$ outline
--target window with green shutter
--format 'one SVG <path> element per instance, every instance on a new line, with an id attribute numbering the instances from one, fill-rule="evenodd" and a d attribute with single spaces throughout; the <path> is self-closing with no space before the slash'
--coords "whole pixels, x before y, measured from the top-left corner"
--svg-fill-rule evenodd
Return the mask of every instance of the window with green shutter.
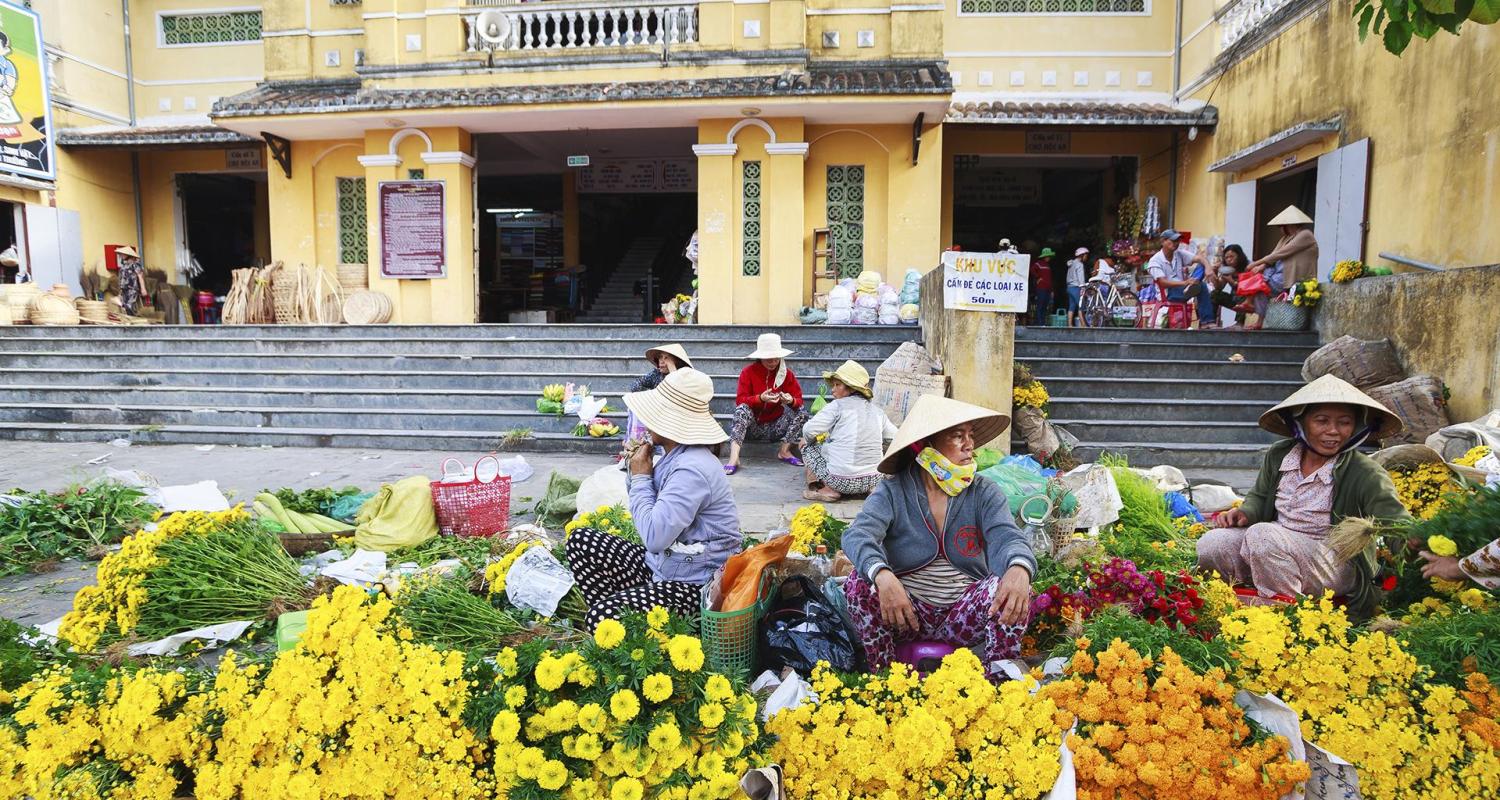
<path id="1" fill-rule="evenodd" d="M 338 178 L 336 189 L 340 263 L 361 264 L 367 263 L 368 249 L 365 178 Z"/>
<path id="2" fill-rule="evenodd" d="M 762 255 L 761 216 L 762 193 L 761 188 L 761 163 L 757 161 L 744 161 L 742 167 L 742 276 L 757 276 L 761 274 Z"/>
<path id="3" fill-rule="evenodd" d="M 832 269 L 840 278 L 857 277 L 864 269 L 865 167 L 861 165 L 829 165 L 827 169 L 826 194 L 826 207 L 827 223 L 833 248 Z"/>

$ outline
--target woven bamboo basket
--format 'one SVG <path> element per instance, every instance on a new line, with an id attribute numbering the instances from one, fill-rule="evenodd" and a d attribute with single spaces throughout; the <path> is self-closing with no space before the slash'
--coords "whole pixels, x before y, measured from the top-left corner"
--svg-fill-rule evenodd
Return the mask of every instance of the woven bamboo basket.
<path id="1" fill-rule="evenodd" d="M 339 264 L 336 269 L 336 276 L 339 284 L 347 291 L 368 289 L 368 279 L 367 264 Z"/>
<path id="2" fill-rule="evenodd" d="M 350 324 L 360 325 L 381 324 L 389 322 L 393 314 L 393 304 L 389 297 L 381 293 L 367 290 L 359 290 L 351 293 L 344 305 L 343 314 L 345 320 Z"/>
<path id="3" fill-rule="evenodd" d="M 94 324 L 114 324 L 114 320 L 110 318 L 108 303 L 104 301 L 94 301 L 80 298 L 75 301 L 75 306 L 83 323 Z"/>
<path id="4" fill-rule="evenodd" d="M 294 279 L 288 279 L 284 275 L 272 283 L 271 287 L 275 319 L 276 324 L 296 324 L 301 322 L 298 307 L 298 286 Z"/>
<path id="5" fill-rule="evenodd" d="M 30 317 L 33 324 L 42 325 L 80 325 L 80 317 L 72 301 L 50 293 L 38 296 L 31 306 Z"/>
<path id="6" fill-rule="evenodd" d="M 41 292 L 35 284 L 25 283 L 5 286 L 5 297 L 13 324 L 25 324 L 29 322 L 29 307 Z"/>
<path id="7" fill-rule="evenodd" d="M 0 302 L 0 326 L 8 326 L 12 325 L 12 319 L 10 307 L 8 303 Z"/>

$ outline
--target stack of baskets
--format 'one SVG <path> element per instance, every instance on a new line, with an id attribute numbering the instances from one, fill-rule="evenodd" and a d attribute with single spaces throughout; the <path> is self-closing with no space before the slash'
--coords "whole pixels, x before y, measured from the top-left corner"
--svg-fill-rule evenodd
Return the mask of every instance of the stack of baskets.
<path id="1" fill-rule="evenodd" d="M 347 323 L 359 325 L 382 324 L 390 321 L 393 314 L 393 303 L 389 297 L 379 292 L 364 290 L 356 290 L 350 294 L 343 307 L 343 317 Z"/>
<path id="2" fill-rule="evenodd" d="M 115 324 L 116 320 L 112 319 L 109 312 L 109 303 L 105 301 L 96 301 L 80 298 L 75 301 L 75 306 L 82 322 L 92 324 Z"/>
<path id="3" fill-rule="evenodd" d="M 29 311 L 31 303 L 38 297 L 40 291 L 36 285 L 31 283 L 25 283 L 5 286 L 5 299 L 10 322 L 14 324 L 26 324 L 29 320 Z"/>
<path id="4" fill-rule="evenodd" d="M 30 317 L 32 324 L 41 325 L 79 325 L 81 320 L 79 313 L 71 299 L 50 293 L 39 295 L 33 302 L 30 309 Z"/>
<path id="5" fill-rule="evenodd" d="M 348 292 L 352 292 L 368 288 L 368 273 L 366 264 L 341 264 L 336 267 L 336 277 L 342 288 Z"/>

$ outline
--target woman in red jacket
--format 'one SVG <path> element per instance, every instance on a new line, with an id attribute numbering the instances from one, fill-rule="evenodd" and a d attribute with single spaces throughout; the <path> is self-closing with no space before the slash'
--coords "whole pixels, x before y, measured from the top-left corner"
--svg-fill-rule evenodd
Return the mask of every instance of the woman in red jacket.
<path id="1" fill-rule="evenodd" d="M 730 433 L 731 445 L 729 462 L 724 468 L 726 474 L 733 475 L 738 470 L 741 447 L 745 440 L 781 442 L 779 460 L 800 468 L 803 462 L 792 453 L 792 444 L 801 438 L 803 425 L 809 420 L 799 383 L 783 360 L 793 352 L 783 348 L 778 334 L 768 333 L 758 337 L 757 349 L 747 357 L 756 360 L 744 368 L 739 376 L 733 424 Z"/>

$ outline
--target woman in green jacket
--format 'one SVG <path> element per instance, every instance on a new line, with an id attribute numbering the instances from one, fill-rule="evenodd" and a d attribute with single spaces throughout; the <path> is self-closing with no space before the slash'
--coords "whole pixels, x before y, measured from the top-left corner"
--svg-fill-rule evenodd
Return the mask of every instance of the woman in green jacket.
<path id="1" fill-rule="evenodd" d="M 1402 430 L 1402 422 L 1384 406 L 1336 376 L 1321 376 L 1260 417 L 1261 428 L 1289 439 L 1270 446 L 1255 485 L 1240 508 L 1222 512 L 1213 519 L 1216 528 L 1203 536 L 1197 546 L 1199 567 L 1217 572 L 1232 583 L 1254 586 L 1262 597 L 1318 595 L 1329 589 L 1346 600 L 1350 613 L 1359 619 L 1372 615 L 1379 597 L 1374 581 L 1376 564 L 1373 546 L 1348 561 L 1341 561 L 1326 544 L 1330 529 L 1347 516 L 1389 520 L 1409 517 L 1386 470 L 1355 449 L 1366 440 L 1390 437 Z"/>

